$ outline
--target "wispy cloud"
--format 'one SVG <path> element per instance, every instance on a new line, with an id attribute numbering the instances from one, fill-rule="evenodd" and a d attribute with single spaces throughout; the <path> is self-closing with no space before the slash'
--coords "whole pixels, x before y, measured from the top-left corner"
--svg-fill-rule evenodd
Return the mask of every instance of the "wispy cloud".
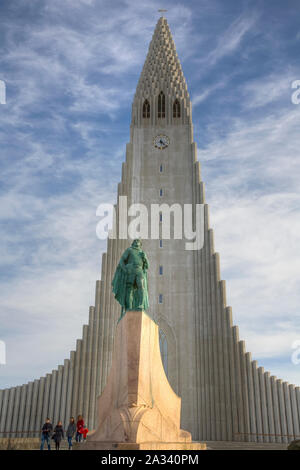
<path id="1" fill-rule="evenodd" d="M 243 92 L 244 96 L 243 103 L 247 108 L 258 108 L 270 104 L 274 105 L 278 100 L 283 99 L 285 102 L 285 106 L 289 105 L 292 92 L 291 85 L 298 75 L 299 70 L 295 69 L 294 71 L 281 70 L 266 76 L 261 77 L 259 80 L 252 80 L 243 86 Z"/>
<path id="2" fill-rule="evenodd" d="M 237 18 L 221 33 L 216 42 L 215 46 L 202 57 L 201 61 L 208 67 L 214 66 L 217 62 L 229 55 L 231 55 L 240 48 L 243 41 L 248 33 L 253 29 L 256 22 L 258 18 L 257 12 L 247 12 L 242 14 Z"/>

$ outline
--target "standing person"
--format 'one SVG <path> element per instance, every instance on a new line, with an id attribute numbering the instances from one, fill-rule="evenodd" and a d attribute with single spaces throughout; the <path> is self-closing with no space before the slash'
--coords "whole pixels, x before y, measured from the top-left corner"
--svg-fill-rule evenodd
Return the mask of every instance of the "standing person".
<path id="1" fill-rule="evenodd" d="M 41 445 L 40 450 L 44 450 L 44 445 L 45 441 L 47 442 L 48 450 L 51 450 L 50 441 L 50 436 L 52 432 L 53 428 L 49 418 L 46 418 L 46 420 L 42 428 L 41 443 Z"/>
<path id="2" fill-rule="evenodd" d="M 85 423 L 85 427 L 82 428 L 81 433 L 83 437 L 83 442 L 86 442 L 87 438 L 87 435 L 89 431 L 86 424 Z"/>
<path id="3" fill-rule="evenodd" d="M 70 420 L 67 430 L 67 437 L 69 446 L 69 450 L 72 450 L 72 439 L 74 436 L 76 432 L 76 426 L 74 417 L 71 417 Z"/>
<path id="4" fill-rule="evenodd" d="M 64 437 L 64 432 L 61 421 L 58 421 L 58 422 L 55 428 L 54 429 L 54 435 L 51 437 L 54 439 L 55 443 L 56 450 L 59 450 L 61 441 Z"/>
<path id="5" fill-rule="evenodd" d="M 81 415 L 79 415 L 77 419 L 77 429 L 76 438 L 76 442 L 81 442 L 82 436 L 82 430 L 84 427 L 84 423 L 83 416 Z"/>

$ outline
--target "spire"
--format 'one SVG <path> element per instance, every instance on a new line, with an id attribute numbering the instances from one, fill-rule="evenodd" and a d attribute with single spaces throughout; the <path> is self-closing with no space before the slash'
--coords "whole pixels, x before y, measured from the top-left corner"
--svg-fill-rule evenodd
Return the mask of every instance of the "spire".
<path id="1" fill-rule="evenodd" d="M 134 107 L 138 106 L 146 100 L 150 101 L 153 98 L 158 96 L 162 90 L 170 101 L 179 100 L 187 112 L 186 114 L 190 115 L 190 111 L 186 109 L 190 107 L 190 98 L 187 90 L 187 86 L 176 50 L 169 26 L 166 19 L 162 16 L 158 20 L 149 48 L 148 52 L 140 77 L 137 87 L 134 99 Z"/>

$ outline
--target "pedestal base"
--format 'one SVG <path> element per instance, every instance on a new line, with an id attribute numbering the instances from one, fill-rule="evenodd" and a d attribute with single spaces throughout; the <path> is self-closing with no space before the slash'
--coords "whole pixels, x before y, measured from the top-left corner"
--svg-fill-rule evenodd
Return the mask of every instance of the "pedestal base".
<path id="1" fill-rule="evenodd" d="M 158 326 L 148 315 L 141 311 L 128 311 L 117 325 L 111 369 L 103 393 L 98 399 L 98 428 L 89 434 L 87 441 L 75 447 L 81 450 L 134 450 L 139 449 L 152 450 L 201 450 L 206 448 L 206 444 L 193 442 L 190 433 L 180 428 L 181 400 L 172 389 L 165 374 L 161 359 Z"/>
<path id="2" fill-rule="evenodd" d="M 87 444 L 99 446 L 104 442 L 119 442 L 121 446 L 130 443 L 140 445 L 144 443 L 175 443 L 190 444 L 192 440 L 190 433 L 180 428 L 181 400 L 172 389 L 165 374 L 161 359 L 159 340 L 158 325 L 147 315 L 141 311 L 128 311 L 117 325 L 114 346 L 111 369 L 103 393 L 98 399 L 98 428 L 88 436 Z"/>

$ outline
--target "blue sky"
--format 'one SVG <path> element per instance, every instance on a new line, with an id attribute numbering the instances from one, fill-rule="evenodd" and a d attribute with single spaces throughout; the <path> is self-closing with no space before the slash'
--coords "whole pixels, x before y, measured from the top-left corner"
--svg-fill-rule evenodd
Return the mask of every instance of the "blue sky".
<path id="1" fill-rule="evenodd" d="M 129 135 L 131 103 L 157 19 L 159 7 L 168 9 L 167 17 L 182 65 L 192 100 L 194 129 L 215 239 L 215 250 L 221 253 L 221 277 L 227 281 L 227 303 L 233 307 L 234 323 L 240 326 L 240 337 L 246 341 L 246 348 L 270 373 L 300 385 L 300 366 L 291 363 L 292 343 L 300 338 L 300 161 L 299 156 L 300 106 L 291 103 L 291 83 L 300 78 L 299 51 L 300 47 L 299 0 L 269 1 L 202 0 L 181 2 L 76 0 L 2 0 L 0 7 L 0 79 L 6 82 L 7 103 L 0 106 L 0 250 L 0 337 L 7 345 L 7 365 L 0 365 L 0 388 L 21 384 L 50 372 L 68 356 L 88 319 L 88 306 L 94 304 L 94 286 L 101 273 L 101 257 L 107 243 L 96 238 L 96 208 L 100 203 L 114 202 Z"/>

